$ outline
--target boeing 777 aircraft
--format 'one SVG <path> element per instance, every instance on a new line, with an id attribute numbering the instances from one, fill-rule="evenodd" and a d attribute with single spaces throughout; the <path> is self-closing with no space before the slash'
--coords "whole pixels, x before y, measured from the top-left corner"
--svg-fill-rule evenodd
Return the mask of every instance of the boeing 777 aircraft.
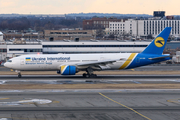
<path id="1" fill-rule="evenodd" d="M 171 59 L 171 56 L 162 54 L 164 49 L 171 30 L 171 27 L 167 27 L 155 38 L 143 52 L 139 53 L 119 53 L 97 54 L 54 54 L 28 55 L 24 55 L 10 59 L 3 66 L 13 69 L 18 73 L 18 77 L 21 77 L 21 71 L 57 71 L 58 74 L 65 75 L 74 75 L 80 71 L 84 71 L 88 72 L 83 74 L 83 77 L 90 77 L 97 76 L 92 72 L 94 71 L 109 70 L 116 70 L 129 69 L 147 65 L 152 64 Z"/>

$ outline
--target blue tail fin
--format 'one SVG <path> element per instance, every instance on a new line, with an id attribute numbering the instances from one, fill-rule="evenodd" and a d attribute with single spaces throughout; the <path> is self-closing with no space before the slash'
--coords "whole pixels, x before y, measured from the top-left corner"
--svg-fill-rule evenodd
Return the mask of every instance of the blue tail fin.
<path id="1" fill-rule="evenodd" d="M 149 45 L 142 53 L 147 54 L 157 54 L 162 55 L 162 54 L 167 42 L 167 40 L 171 31 L 171 27 L 167 27 L 155 38 Z"/>

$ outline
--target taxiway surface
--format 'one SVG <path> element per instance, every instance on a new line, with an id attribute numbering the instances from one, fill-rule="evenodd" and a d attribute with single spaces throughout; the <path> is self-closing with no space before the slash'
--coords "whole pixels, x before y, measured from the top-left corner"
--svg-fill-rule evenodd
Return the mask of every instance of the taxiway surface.
<path id="1" fill-rule="evenodd" d="M 23 75 L 23 77 L 22 78 L 18 78 L 17 75 L 0 75 L 0 84 L 130 84 L 128 83 L 137 84 L 170 84 L 168 83 L 175 84 L 180 84 L 180 75 L 99 75 L 95 78 L 84 78 L 80 75 L 72 76 L 51 75 Z"/>
<path id="2" fill-rule="evenodd" d="M 72 76 L 46 75 L 25 75 L 21 78 L 17 78 L 17 75 L 0 75 L 0 120 L 179 120 L 180 118 L 180 91 L 179 86 L 175 89 L 158 89 L 150 88 L 140 89 L 121 89 L 117 88 L 115 89 L 111 88 L 105 89 L 66 89 L 58 88 L 59 86 L 55 89 L 52 88 L 44 89 L 39 88 L 44 85 L 64 85 L 68 85 L 72 86 L 81 84 L 83 86 L 92 86 L 96 85 L 97 88 L 101 85 L 119 85 L 124 86 L 130 84 L 133 86 L 138 85 L 149 85 L 149 84 L 162 86 L 164 85 L 180 85 L 180 75 L 100 75 L 96 78 L 84 78 L 80 75 Z M 29 86 L 34 85 L 38 85 L 36 89 L 20 89 L 20 87 L 25 85 Z M 140 68 L 139 71 L 150 71 L 158 69 L 150 66 L 145 68 Z M 169 70 L 173 68 L 165 67 L 158 67 L 159 71 L 164 70 Z M 2 89 L 3 85 L 5 87 L 9 85 L 12 87 L 17 86 L 17 89 L 10 88 L 6 89 Z M 180 66 L 175 67 L 172 69 L 179 71 Z"/>
<path id="3" fill-rule="evenodd" d="M 33 90 L 35 91 L 17 91 L 13 92 L 7 91 L 0 91 L 0 120 L 129 120 L 176 120 L 180 119 L 179 110 L 180 112 L 179 90 L 155 90 L 157 91 L 149 90 L 111 90 L 107 91 L 99 90 L 95 90 L 90 92 L 87 90 L 71 91 L 67 92 L 57 91 L 44 91 L 42 92 Z"/>
<path id="4" fill-rule="evenodd" d="M 141 67 L 135 68 L 136 71 L 154 71 L 152 70 L 161 71 L 163 70 L 164 71 L 171 71 L 171 70 L 175 71 L 179 71 L 180 69 L 180 65 L 178 64 L 161 64 L 163 65 L 159 64 L 161 65 L 156 64 L 156 65 L 143 66 Z M 8 68 L 4 68 L 6 67 L 0 65 L 0 71 L 12 71 Z"/>

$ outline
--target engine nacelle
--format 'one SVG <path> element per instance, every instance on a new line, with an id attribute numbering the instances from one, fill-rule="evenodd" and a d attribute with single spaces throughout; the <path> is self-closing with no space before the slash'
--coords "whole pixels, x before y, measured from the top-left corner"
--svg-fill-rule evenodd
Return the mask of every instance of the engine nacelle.
<path id="1" fill-rule="evenodd" d="M 60 69 L 61 75 L 75 75 L 77 71 L 77 70 L 76 66 L 75 66 L 64 65 L 63 67 L 62 65 Z"/>
<path id="2" fill-rule="evenodd" d="M 61 74 L 61 71 L 59 70 L 58 69 L 57 74 Z"/>

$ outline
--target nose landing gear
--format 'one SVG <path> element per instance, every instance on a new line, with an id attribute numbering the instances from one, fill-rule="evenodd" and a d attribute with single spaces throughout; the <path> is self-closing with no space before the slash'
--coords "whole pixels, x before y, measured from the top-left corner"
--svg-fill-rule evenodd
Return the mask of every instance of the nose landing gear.
<path id="1" fill-rule="evenodd" d="M 18 72 L 18 78 L 21 78 L 22 77 L 20 72 L 19 74 Z"/>
<path id="2" fill-rule="evenodd" d="M 21 78 L 22 76 L 20 71 L 16 70 L 15 72 L 19 73 L 18 74 L 18 78 Z"/>

